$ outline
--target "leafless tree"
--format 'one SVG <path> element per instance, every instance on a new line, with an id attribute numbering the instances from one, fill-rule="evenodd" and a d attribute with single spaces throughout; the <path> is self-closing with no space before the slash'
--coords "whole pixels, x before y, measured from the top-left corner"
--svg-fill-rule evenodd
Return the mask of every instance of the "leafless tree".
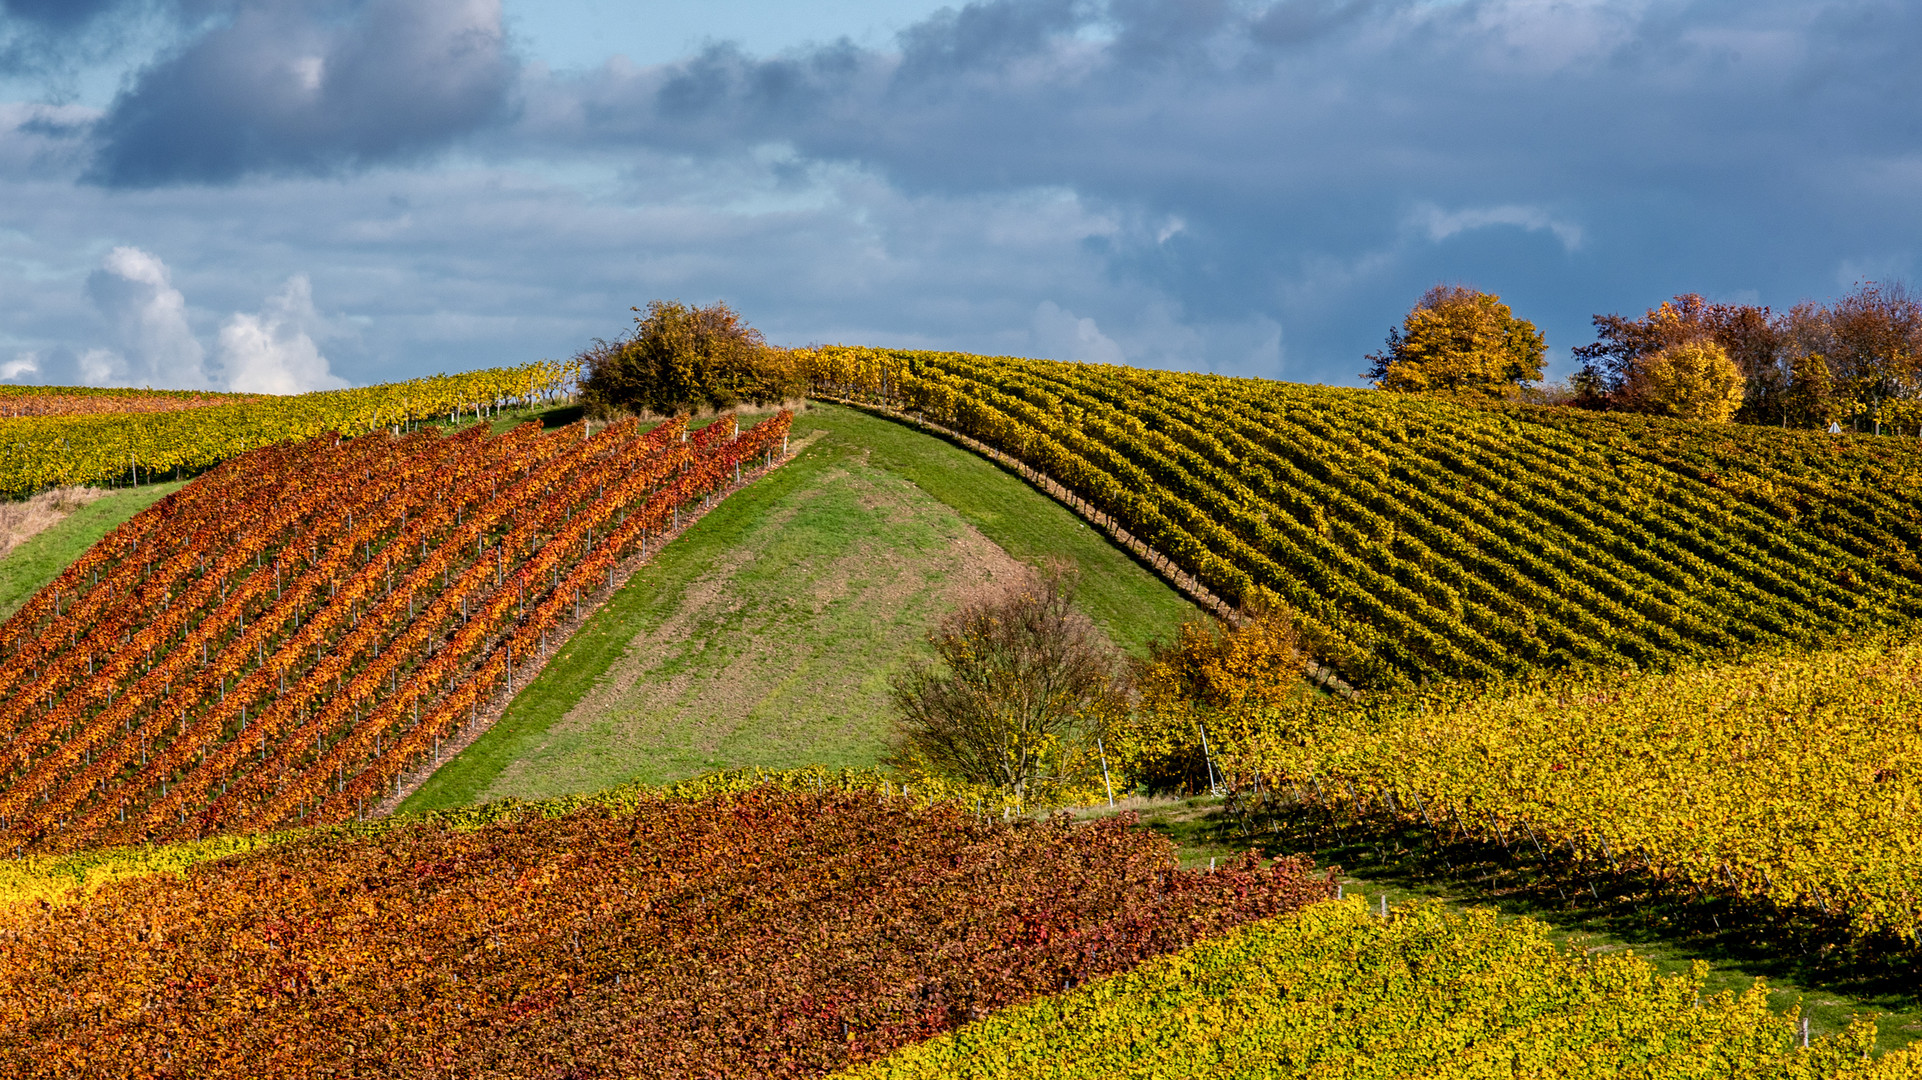
<path id="1" fill-rule="evenodd" d="M 1024 805 L 1047 791 L 1082 781 L 1092 769 L 1098 778 L 1097 741 L 1126 704 L 1120 666 L 1091 622 L 1073 607 L 1073 576 L 1058 566 L 1032 575 L 998 595 L 965 606 L 948 616 L 929 637 L 939 663 L 920 662 L 893 680 L 892 695 L 900 716 L 894 762 L 952 778 L 997 786 Z"/>

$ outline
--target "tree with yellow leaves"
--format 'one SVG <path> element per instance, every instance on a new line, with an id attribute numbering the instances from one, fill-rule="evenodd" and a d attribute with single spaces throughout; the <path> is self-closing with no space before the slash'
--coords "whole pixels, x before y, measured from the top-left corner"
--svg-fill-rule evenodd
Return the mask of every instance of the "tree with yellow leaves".
<path id="1" fill-rule="evenodd" d="M 1707 338 L 1698 338 L 1667 347 L 1641 361 L 1630 377 L 1625 395 L 1644 412 L 1718 423 L 1728 422 L 1743 404 L 1746 382 L 1736 363 L 1722 346 Z"/>
<path id="2" fill-rule="evenodd" d="M 1428 290 L 1399 326 L 1391 329 L 1384 350 L 1367 356 L 1372 366 L 1365 374 L 1379 389 L 1413 393 L 1438 393 L 1456 397 L 1488 399 L 1513 398 L 1520 392 L 1522 383 L 1541 379 L 1546 350 L 1543 335 L 1531 322 L 1517 318 L 1498 296 L 1460 285 L 1438 285 Z"/>
<path id="3" fill-rule="evenodd" d="M 1149 658 L 1137 664 L 1133 683 L 1138 699 L 1135 715 L 1113 736 L 1130 778 L 1157 789 L 1200 786 L 1217 780 L 1204 748 L 1203 729 L 1213 729 L 1219 720 L 1300 696 L 1306 691 L 1303 676 L 1304 660 L 1292 613 L 1273 591 L 1257 586 L 1245 600 L 1236 625 L 1228 626 L 1211 619 L 1184 623 L 1172 644 L 1155 643 Z"/>

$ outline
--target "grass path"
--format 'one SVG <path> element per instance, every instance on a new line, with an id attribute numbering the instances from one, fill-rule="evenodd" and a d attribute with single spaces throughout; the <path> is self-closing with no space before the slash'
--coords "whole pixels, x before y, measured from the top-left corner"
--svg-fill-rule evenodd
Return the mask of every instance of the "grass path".
<path id="1" fill-rule="evenodd" d="M 188 481 L 177 481 L 125 489 L 97 499 L 16 547 L 13 551 L 0 558 L 0 620 L 10 616 L 35 593 L 108 532 L 168 494 L 181 488 Z"/>
<path id="2" fill-rule="evenodd" d="M 576 633 L 490 730 L 442 768 L 400 808 L 404 813 L 511 797 L 531 798 L 595 790 L 631 780 L 662 783 L 721 768 L 867 765 L 881 757 L 888 730 L 887 677 L 923 650 L 925 630 L 965 595 L 1015 574 L 1015 563 L 1065 557 L 1080 568 L 1082 605 L 1116 644 L 1136 651 L 1198 613 L 1192 605 L 1070 513 L 990 462 L 927 434 L 855 410 L 819 405 L 796 418 L 795 436 L 816 440 L 789 464 L 722 503 L 660 554 Z"/>

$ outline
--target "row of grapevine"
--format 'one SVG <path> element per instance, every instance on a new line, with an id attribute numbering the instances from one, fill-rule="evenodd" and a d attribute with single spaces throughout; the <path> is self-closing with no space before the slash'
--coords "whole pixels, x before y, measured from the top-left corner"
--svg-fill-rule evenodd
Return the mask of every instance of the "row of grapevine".
<path id="1" fill-rule="evenodd" d="M 258 400 L 260 395 L 209 392 L 114 388 L 0 385 L 0 418 L 168 412 Z"/>
<path id="2" fill-rule="evenodd" d="M 373 835 L 317 837 L 193 867 L 184 875 L 118 880 L 75 902 L 0 914 L 0 1071 L 13 1077 L 540 1076 L 811 1077 L 863 1062 L 1013 1004 L 1123 970 L 1205 938 L 1327 898 L 1334 886 L 1298 861 L 1260 870 L 1249 859 L 1209 875 L 1177 871 L 1168 841 L 1118 820 L 1089 825 L 1004 821 L 946 802 L 764 789 L 699 799 L 648 799 L 623 813 L 596 806 L 555 818 L 517 816 L 468 829 L 404 822 Z"/>
<path id="3" fill-rule="evenodd" d="M 538 362 L 521 366 L 435 376 L 375 386 L 281 397 L 236 395 L 213 401 L 183 393 L 141 392 L 137 401 L 175 403 L 169 408 L 97 408 L 92 403 L 117 401 L 110 393 L 87 395 L 75 390 L 67 408 L 53 412 L 36 410 L 27 403 L 49 399 L 50 395 L 0 396 L 0 421 L 0 495 L 19 497 L 47 487 L 133 479 L 138 480 L 203 469 L 245 452 L 286 441 L 313 438 L 327 432 L 355 436 L 441 416 L 451 421 L 511 404 L 528 404 L 555 399 L 569 392 L 578 370 L 574 364 Z M 14 406 L 31 414 L 6 412 Z"/>
<path id="4" fill-rule="evenodd" d="M 1761 983 L 1744 993 L 1702 996 L 1701 977 L 1661 976 L 1633 954 L 1588 956 L 1562 951 L 1533 920 L 1503 921 L 1486 908 L 1457 913 L 1433 904 L 1391 910 L 1384 919 L 1354 897 L 1268 920 L 1082 988 L 1017 1007 L 870 1064 L 837 1073 L 837 1080 L 1081 1080 L 1095 1078 L 1351 1078 L 1634 1077 L 1652 1080 L 1759 1078 L 1922 1078 L 1922 1056 L 1903 1050 L 1869 1060 L 1875 1025 L 1866 1021 L 1803 1048 L 1798 1016 L 1773 1014 Z"/>
<path id="5" fill-rule="evenodd" d="M 81 850 L 0 860 L 0 916 L 25 908 L 82 900 L 104 885 L 132 878 L 181 875 L 200 863 L 292 843 L 375 836 L 390 830 L 425 825 L 461 829 L 556 818 L 587 810 L 626 816 L 662 801 L 703 800 L 752 792 L 897 798 L 923 806 L 948 801 L 980 814 L 1005 817 L 1003 807 L 1013 809 L 1013 799 L 992 786 L 928 777 L 904 786 L 893 772 L 875 767 L 829 769 L 819 765 L 785 770 L 756 768 L 717 771 L 660 786 L 632 782 L 607 789 L 535 800 L 512 799 L 406 815 L 289 828 L 263 833 L 225 833 L 201 839 Z"/>
<path id="6" fill-rule="evenodd" d="M 1922 936 L 1922 768 L 1922 644 L 1862 644 L 1830 651 L 1792 652 L 1656 675 L 1565 677 L 1488 692 L 1457 690 L 1290 707 L 1215 718 L 1209 732 L 1217 762 L 1249 790 L 1256 780 L 1283 799 L 1356 817 L 1395 820 L 1435 830 L 1438 841 L 1500 844 L 1529 861 L 1559 849 L 1586 875 L 1638 874 L 1678 897 L 1705 893 L 1765 902 L 1847 926 L 1858 935 L 1889 934 L 1913 944 Z"/>
<path id="7" fill-rule="evenodd" d="M 479 424 L 450 439 L 428 432 L 316 439 L 272 447 L 229 461 L 107 535 L 0 627 L 0 848 L 19 855 L 345 820 L 359 816 L 501 692 L 611 578 L 612 566 L 677 528 L 684 508 L 723 492 L 782 451 L 790 419 L 785 412 L 741 433 L 730 416 L 691 434 L 677 421 L 642 434 L 631 420 L 589 434 L 581 424 L 544 436 L 531 424 L 490 440 Z"/>
<path id="8" fill-rule="evenodd" d="M 899 409 L 981 441 L 1055 478 L 1230 601 L 1262 584 L 1295 608 L 1305 637 L 1323 660 L 1357 685 L 1384 687 L 1572 667 L 1654 666 L 1758 644 L 1819 642 L 1866 628 L 1910 624 L 1922 610 L 1921 494 L 1899 477 L 1922 475 L 1922 452 L 1887 441 L 1837 452 L 1829 435 L 1762 430 L 1736 435 L 1669 421 L 1661 445 L 1639 454 L 1622 446 L 1622 421 L 1543 410 L 1474 407 L 1389 394 L 1120 367 L 830 347 L 801 354 L 814 394 Z M 1736 484 L 1676 447 L 1731 438 L 1764 444 L 1761 479 Z M 1770 483 L 1795 494 L 1800 511 L 1756 494 Z"/>

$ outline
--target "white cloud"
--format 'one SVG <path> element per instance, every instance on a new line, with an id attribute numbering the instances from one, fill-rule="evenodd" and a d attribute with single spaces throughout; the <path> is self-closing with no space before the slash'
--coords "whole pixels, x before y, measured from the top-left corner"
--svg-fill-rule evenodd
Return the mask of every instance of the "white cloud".
<path id="1" fill-rule="evenodd" d="M 213 386 L 204 367 L 205 351 L 190 327 L 183 294 L 171 284 L 169 268 L 156 256 L 137 247 L 123 246 L 112 249 L 88 281 L 88 290 L 100 311 L 107 317 L 124 351 L 120 363 L 107 365 L 104 357 L 92 357 L 97 363 L 89 365 L 83 356 L 83 370 L 91 382 L 94 372 L 104 370 L 109 379 L 122 379 L 159 388 L 201 389 Z"/>
<path id="2" fill-rule="evenodd" d="M 306 275 L 297 275 L 256 314 L 234 313 L 219 330 L 218 355 L 229 389 L 242 392 L 288 394 L 347 387 L 346 381 L 335 376 L 308 331 L 320 322 L 313 303 L 310 283 Z"/>
<path id="3" fill-rule="evenodd" d="M 33 352 L 21 352 L 11 361 L 0 363 L 0 380 L 13 381 L 28 375 L 37 374 L 40 368 L 38 355 Z"/>
<path id="4" fill-rule="evenodd" d="M 1514 204 L 1446 211 L 1429 203 L 1417 209 L 1415 216 L 1416 223 L 1431 241 L 1438 243 L 1460 233 L 1483 228 L 1500 226 L 1517 227 L 1530 231 L 1548 231 L 1556 237 L 1567 251 L 1575 251 L 1581 247 L 1583 236 L 1580 226 L 1554 218 L 1547 210 L 1537 206 Z"/>
<path id="5" fill-rule="evenodd" d="M 185 296 L 172 285 L 170 268 L 157 256 L 134 246 L 115 247 L 88 278 L 87 291 L 110 325 L 117 348 L 91 347 L 70 360 L 76 376 L 87 385 L 144 385 L 159 388 L 222 388 L 245 392 L 290 394 L 349 385 L 334 373 L 314 340 L 323 323 L 313 304 L 311 284 L 305 275 L 296 275 L 256 313 L 235 312 L 219 327 L 216 366 L 209 371 L 206 350 L 192 328 Z M 22 361 L 0 367 L 0 378 L 12 378 L 8 373 Z"/>
<path id="6" fill-rule="evenodd" d="M 1032 338 L 1037 353 L 1045 358 L 1095 363 L 1123 364 L 1127 358 L 1118 344 L 1099 330 L 1094 319 L 1076 316 L 1052 301 L 1043 301 L 1036 307 L 1032 322 Z"/>
<path id="7" fill-rule="evenodd" d="M 126 383 L 125 369 L 126 365 L 124 358 L 112 350 L 97 348 L 84 351 L 76 361 L 81 384 L 93 386 L 106 386 Z"/>

